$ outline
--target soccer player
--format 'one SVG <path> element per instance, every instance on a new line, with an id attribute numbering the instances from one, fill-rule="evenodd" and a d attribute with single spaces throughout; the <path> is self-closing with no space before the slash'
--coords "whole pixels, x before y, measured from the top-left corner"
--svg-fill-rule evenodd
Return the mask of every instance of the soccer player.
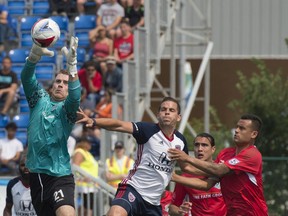
<path id="1" fill-rule="evenodd" d="M 19 166 L 19 170 L 20 176 L 18 176 L 9 181 L 6 190 L 7 190 L 6 199 L 6 204 L 3 212 L 3 216 L 12 216 L 12 206 L 14 209 L 15 215 L 25 215 L 36 216 L 36 213 L 32 204 L 31 196 L 30 193 L 29 172 L 29 171 L 25 165 L 27 152 L 25 151 L 24 151 L 21 156 Z"/>
<path id="2" fill-rule="evenodd" d="M 194 189 L 178 183 L 176 183 L 175 188 L 173 194 L 173 198 L 169 210 L 169 214 L 172 216 L 179 216 L 189 212 L 189 209 L 191 209 L 191 215 L 204 216 L 226 216 L 226 208 L 223 197 L 221 192 L 220 183 L 215 184 L 212 188 L 207 191 L 200 190 Z M 212 156 L 216 149 L 214 138 L 210 134 L 206 133 L 201 133 L 196 136 L 194 143 L 194 149 L 195 157 L 201 160 L 213 163 Z M 208 177 L 203 176 L 199 176 L 183 173 L 182 176 L 189 177 L 199 178 L 204 179 Z M 189 202 L 182 202 L 188 194 Z"/>
<path id="3" fill-rule="evenodd" d="M 209 174 L 220 177 L 221 189 L 227 209 L 227 215 L 232 216 L 237 216 L 241 215 L 250 216 L 268 216 L 268 211 L 263 192 L 262 169 L 262 158 L 261 154 L 254 144 L 261 131 L 262 121 L 258 116 L 251 114 L 244 114 L 240 119 L 237 124 L 234 136 L 234 142 L 236 146 L 223 149 L 219 154 L 214 164 L 212 163 L 195 158 L 190 157 L 175 149 L 169 149 L 169 157 L 174 160 L 177 160 L 181 163 L 185 162 L 182 166 L 182 170 L 189 169 L 189 164 Z M 214 186 L 217 180 L 213 178 L 209 178 L 205 180 L 195 178 L 178 177 L 172 180 L 199 189 L 209 189 Z"/>
<path id="4" fill-rule="evenodd" d="M 177 124 L 181 119 L 179 103 L 173 98 L 169 97 L 165 97 L 160 104 L 157 115 L 158 123 L 136 122 L 129 122 L 108 118 L 100 118 L 94 119 L 90 118 L 81 111 L 78 112 L 81 119 L 76 122 L 86 123 L 86 126 L 91 127 L 97 126 L 104 129 L 132 134 L 138 143 L 135 162 L 133 169 L 129 171 L 128 176 L 119 183 L 116 195 L 106 216 L 111 216 L 115 215 L 120 216 L 136 215 L 141 216 L 158 216 L 162 215 L 162 209 L 160 204 L 161 196 L 169 182 L 175 165 L 170 159 L 167 154 L 168 148 L 176 148 L 182 150 L 187 154 L 188 152 L 186 141 L 183 135 L 175 129 Z"/>
<path id="5" fill-rule="evenodd" d="M 76 113 L 79 107 L 81 92 L 80 84 L 77 73 L 77 65 L 76 52 L 78 44 L 78 38 L 71 37 L 70 46 L 70 50 L 63 46 L 62 51 L 67 58 L 67 71 L 62 70 L 56 74 L 49 94 L 41 86 L 36 79 L 35 72 L 35 67 L 42 55 L 53 56 L 54 53 L 46 48 L 41 48 L 34 44 L 27 59 L 21 74 L 21 79 L 26 97 L 28 101 L 30 112 L 30 117 L 28 131 L 28 152 L 26 165 L 30 172 L 30 179 L 32 202 L 38 215 L 45 216 L 59 215 L 71 216 L 75 216 L 74 199 L 74 194 L 75 184 L 70 165 L 70 158 L 67 147 L 67 141 L 76 120 L 77 115 Z"/>

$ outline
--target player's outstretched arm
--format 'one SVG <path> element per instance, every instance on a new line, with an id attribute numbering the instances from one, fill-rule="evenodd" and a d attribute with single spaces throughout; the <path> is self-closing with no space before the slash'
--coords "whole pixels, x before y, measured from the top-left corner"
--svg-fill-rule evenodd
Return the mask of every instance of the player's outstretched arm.
<path id="1" fill-rule="evenodd" d="M 121 120 L 110 118 L 91 118 L 86 115 L 81 108 L 80 108 L 78 112 L 77 111 L 78 118 L 79 120 L 75 123 L 82 123 L 86 124 L 87 127 L 99 127 L 107 130 L 128 133 L 132 134 L 133 132 L 133 127 L 132 122 L 121 121 Z"/>
<path id="2" fill-rule="evenodd" d="M 171 181 L 173 181 L 177 183 L 182 184 L 184 185 L 195 189 L 207 191 L 215 185 L 219 180 L 215 178 L 208 178 L 204 179 L 188 177 L 181 176 L 175 173 L 173 173 L 172 176 Z"/>
<path id="3" fill-rule="evenodd" d="M 169 215 L 172 216 L 183 216 L 187 214 L 191 211 L 192 203 L 187 201 L 184 201 L 179 207 L 175 205 L 171 204 L 169 207 Z"/>
<path id="4" fill-rule="evenodd" d="M 47 56 L 52 57 L 54 56 L 54 52 L 50 50 L 49 50 L 46 48 L 39 47 L 38 45 L 34 44 L 33 45 L 30 51 L 29 55 L 27 59 L 31 62 L 33 63 L 37 63 L 41 58 L 43 56 Z"/>

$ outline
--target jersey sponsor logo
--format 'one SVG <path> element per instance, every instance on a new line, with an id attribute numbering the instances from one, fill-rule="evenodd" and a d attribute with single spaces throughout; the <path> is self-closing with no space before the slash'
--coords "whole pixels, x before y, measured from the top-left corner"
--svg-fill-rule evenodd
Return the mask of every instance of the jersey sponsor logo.
<path id="1" fill-rule="evenodd" d="M 167 153 L 163 152 L 162 152 L 158 159 L 159 164 L 155 164 L 150 162 L 148 162 L 148 166 L 156 170 L 162 171 L 167 173 L 171 173 L 172 171 L 172 169 L 170 168 L 173 162 L 174 161 L 172 161 L 168 158 Z"/>
<path id="2" fill-rule="evenodd" d="M 62 190 L 62 189 L 59 190 L 54 192 L 54 200 L 56 203 L 60 201 L 64 200 L 64 194 Z"/>
<path id="3" fill-rule="evenodd" d="M 231 158 L 228 162 L 229 164 L 234 165 L 238 164 L 240 161 L 238 159 L 234 158 L 232 160 Z"/>
<path id="4" fill-rule="evenodd" d="M 134 202 L 135 200 L 135 196 L 130 192 L 129 191 L 128 196 L 129 202 Z"/>
<path id="5" fill-rule="evenodd" d="M 32 204 L 32 201 L 30 200 L 20 200 L 20 208 L 22 212 L 26 212 L 25 211 L 29 212 L 34 210 L 34 208 Z"/>

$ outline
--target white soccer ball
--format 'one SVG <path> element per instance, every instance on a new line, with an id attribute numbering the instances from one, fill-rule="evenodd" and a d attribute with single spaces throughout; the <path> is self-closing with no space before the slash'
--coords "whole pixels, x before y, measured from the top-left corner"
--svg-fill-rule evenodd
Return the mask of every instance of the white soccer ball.
<path id="1" fill-rule="evenodd" d="M 60 37 L 60 29 L 57 23 L 51 19 L 47 18 L 46 18 L 38 21 L 34 24 L 31 30 L 31 34 L 33 42 L 37 45 L 41 47 L 49 47 L 53 46 Z"/>

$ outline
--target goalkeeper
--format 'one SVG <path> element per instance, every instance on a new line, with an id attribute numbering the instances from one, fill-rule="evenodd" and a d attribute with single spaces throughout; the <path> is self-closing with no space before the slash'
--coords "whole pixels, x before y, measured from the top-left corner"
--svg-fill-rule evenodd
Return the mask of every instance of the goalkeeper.
<path id="1" fill-rule="evenodd" d="M 28 130 L 28 152 L 26 165 L 30 171 L 30 182 L 32 202 L 37 214 L 43 216 L 61 215 L 70 216 L 75 216 L 74 197 L 75 184 L 70 165 L 70 158 L 67 148 L 67 140 L 75 122 L 80 102 L 81 88 L 77 73 L 77 59 L 76 52 L 78 44 L 78 38 L 72 37 L 71 38 L 69 51 L 66 47 L 61 48 L 63 53 L 67 59 L 67 70 L 61 70 L 55 76 L 51 90 L 48 94 L 36 79 L 35 72 L 35 67 L 37 63 L 43 55 L 52 57 L 55 53 L 45 48 L 41 48 L 34 44 L 27 59 L 21 74 L 21 79 L 25 94 L 29 105 L 30 113 L 30 118 Z"/>

